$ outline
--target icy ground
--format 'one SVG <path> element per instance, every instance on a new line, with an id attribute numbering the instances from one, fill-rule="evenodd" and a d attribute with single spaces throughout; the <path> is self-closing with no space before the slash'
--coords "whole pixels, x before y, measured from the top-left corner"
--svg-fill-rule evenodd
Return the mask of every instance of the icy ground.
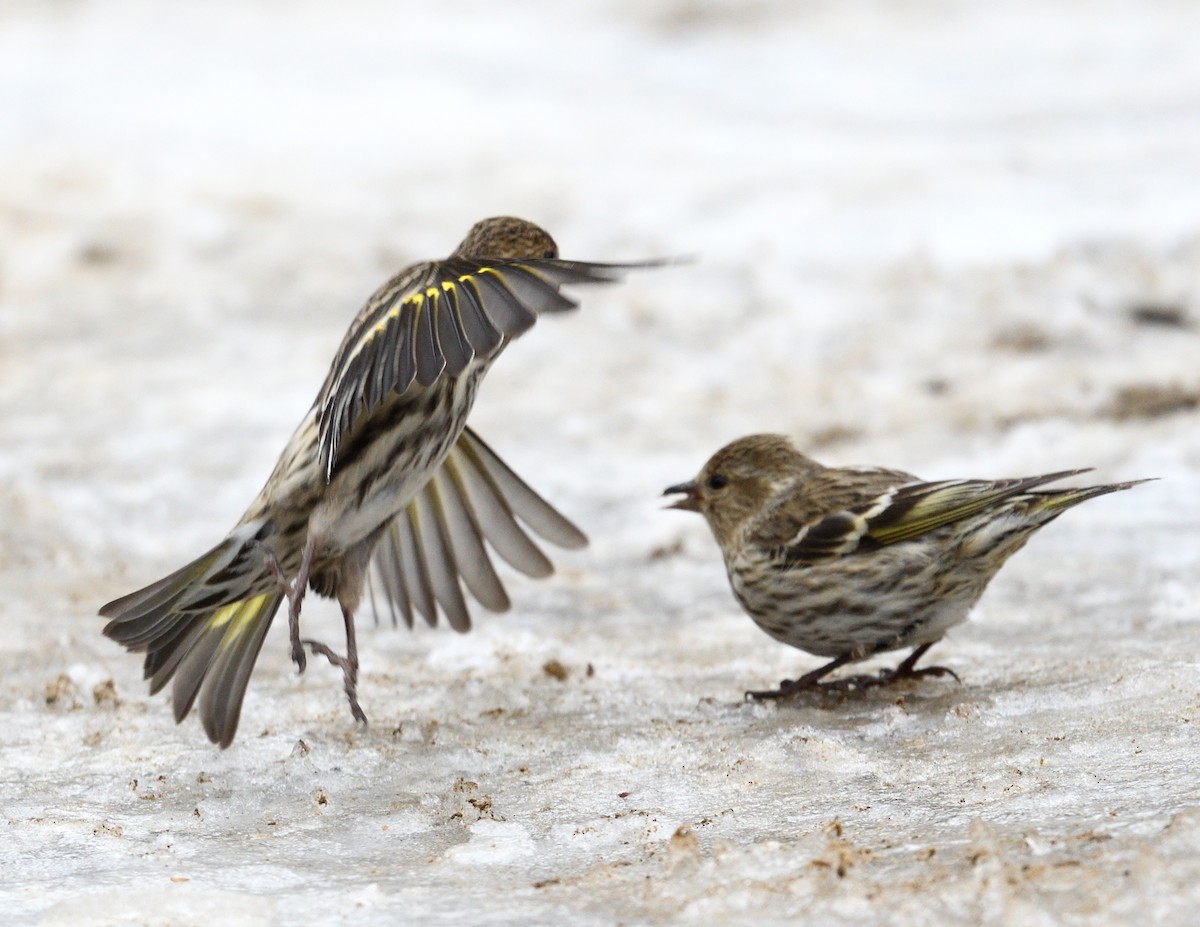
<path id="1" fill-rule="evenodd" d="M 1200 897 L 1200 92 L 1200 7 L 1192 3 L 607 0 L 402 5 L 17 1 L 0 6 L 0 358 L 0 922 L 19 924 L 649 924 L 1192 923 Z M 582 312 L 544 321 L 505 356 L 487 381 L 474 421 L 495 448 L 593 537 L 549 582 L 510 580 L 514 611 L 480 616 L 472 634 L 360 625 L 366 731 L 353 728 L 335 671 L 316 662 L 297 679 L 279 626 L 265 643 L 234 747 L 222 753 L 143 688 L 139 661 L 102 637 L 96 607 L 194 557 L 236 521 L 311 399 L 360 300 L 402 263 L 447 252 L 475 219 L 504 211 L 546 224 L 569 257 L 603 260 L 694 254 L 695 264 L 636 275 L 620 288 L 582 292 Z M 698 517 L 659 511 L 661 488 L 690 476 L 720 443 L 755 430 L 787 431 L 825 462 L 886 464 L 934 476 L 1008 476 L 1093 465 L 1096 479 L 1162 478 L 1074 510 L 1043 532 L 999 575 L 973 619 L 932 652 L 963 679 L 780 706 L 744 705 L 740 694 L 817 665 L 760 633 L 732 602 L 715 547 Z M 335 609 L 310 598 L 306 627 L 336 641 Z"/>

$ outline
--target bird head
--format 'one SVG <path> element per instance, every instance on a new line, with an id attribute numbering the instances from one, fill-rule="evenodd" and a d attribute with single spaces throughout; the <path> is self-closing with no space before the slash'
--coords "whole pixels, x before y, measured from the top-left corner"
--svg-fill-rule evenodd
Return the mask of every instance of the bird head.
<path id="1" fill-rule="evenodd" d="M 745 437 L 728 444 L 713 455 L 693 480 L 668 487 L 663 495 L 683 494 L 682 498 L 667 507 L 697 512 L 704 516 L 718 541 L 722 546 L 738 537 L 781 491 L 792 485 L 810 469 L 820 467 L 800 453 L 785 436 L 765 434 Z"/>
<path id="2" fill-rule="evenodd" d="M 480 259 L 556 259 L 559 254 L 555 241 L 545 230 L 530 222 L 514 217 L 502 216 L 485 219 L 476 223 L 455 250 L 453 257 Z"/>

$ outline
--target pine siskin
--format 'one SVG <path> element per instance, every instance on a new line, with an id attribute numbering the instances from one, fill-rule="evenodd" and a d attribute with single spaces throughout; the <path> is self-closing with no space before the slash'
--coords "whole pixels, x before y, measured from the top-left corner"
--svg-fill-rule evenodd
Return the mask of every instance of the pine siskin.
<path id="1" fill-rule="evenodd" d="M 303 673 L 306 646 L 341 669 L 352 715 L 365 723 L 356 695 L 358 663 L 353 619 L 366 584 L 375 586 L 411 628 L 414 610 L 433 626 L 440 608 L 454 629 L 466 632 L 471 624 L 461 582 L 486 609 L 503 612 L 510 604 L 485 548 L 485 540 L 512 566 L 533 578 L 547 576 L 554 568 L 526 531 L 568 549 L 585 546 L 586 536 L 520 479 L 465 423 L 481 379 L 497 356 L 544 312 L 560 312 L 577 306 L 559 291 L 564 284 L 615 282 L 629 266 L 559 260 L 557 245 L 543 229 L 520 219 L 501 217 L 478 222 L 448 259 L 411 265 L 370 296 L 347 333 L 311 409 L 292 437 L 263 489 L 228 536 L 207 553 L 158 582 L 102 606 L 106 635 L 145 656 L 145 675 L 154 694 L 173 678 L 174 717 L 181 722 L 196 700 L 207 736 L 224 748 L 234 739 L 247 682 L 273 616 L 285 598 L 289 601 L 290 654 Z M 299 615 L 306 588 L 338 601 L 344 616 L 347 652 L 343 658 L 323 643 L 300 638 Z"/>
<path id="2" fill-rule="evenodd" d="M 1072 489 L 1031 491 L 1036 487 L 1088 471 L 1074 470 L 1021 479 L 924 482 L 905 472 L 871 468 L 827 468 L 802 455 L 785 436 L 755 435 L 736 440 L 715 453 L 694 480 L 667 488 L 663 495 L 685 494 L 670 507 L 703 514 L 721 548 L 734 595 L 757 624 L 778 641 L 833 660 L 797 679 L 783 681 L 778 689 L 746 693 L 757 699 L 785 697 L 806 689 L 863 687 L 921 675 L 957 675 L 944 667 L 914 668 L 920 657 L 952 627 L 962 622 L 1000 567 L 1041 527 L 1072 506 L 1093 497 L 1128 488 L 1145 480 Z M 896 669 L 871 677 L 857 676 L 826 684 L 818 682 L 834 669 L 879 652 L 916 647 Z"/>

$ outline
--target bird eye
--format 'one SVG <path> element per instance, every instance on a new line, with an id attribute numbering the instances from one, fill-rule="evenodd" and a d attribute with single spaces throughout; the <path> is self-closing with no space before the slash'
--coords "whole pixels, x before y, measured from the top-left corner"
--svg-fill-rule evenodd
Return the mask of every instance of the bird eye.
<path id="1" fill-rule="evenodd" d="M 710 477 L 707 482 L 707 486 L 712 490 L 719 490 L 725 487 L 728 483 L 728 479 L 722 475 L 718 474 Z"/>
<path id="2" fill-rule="evenodd" d="M 543 253 L 542 258 L 547 259 L 552 259 L 556 258 L 556 251 L 553 249 L 548 249 Z"/>

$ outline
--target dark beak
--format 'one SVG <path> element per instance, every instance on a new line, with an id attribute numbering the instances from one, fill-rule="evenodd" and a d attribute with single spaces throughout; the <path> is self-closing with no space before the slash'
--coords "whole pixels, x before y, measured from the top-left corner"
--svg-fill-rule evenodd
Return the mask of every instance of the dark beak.
<path id="1" fill-rule="evenodd" d="M 685 497 L 671 504 L 666 508 L 697 512 L 700 512 L 699 503 L 698 488 L 694 480 L 669 487 L 664 491 L 663 496 L 679 494 L 684 494 Z"/>

